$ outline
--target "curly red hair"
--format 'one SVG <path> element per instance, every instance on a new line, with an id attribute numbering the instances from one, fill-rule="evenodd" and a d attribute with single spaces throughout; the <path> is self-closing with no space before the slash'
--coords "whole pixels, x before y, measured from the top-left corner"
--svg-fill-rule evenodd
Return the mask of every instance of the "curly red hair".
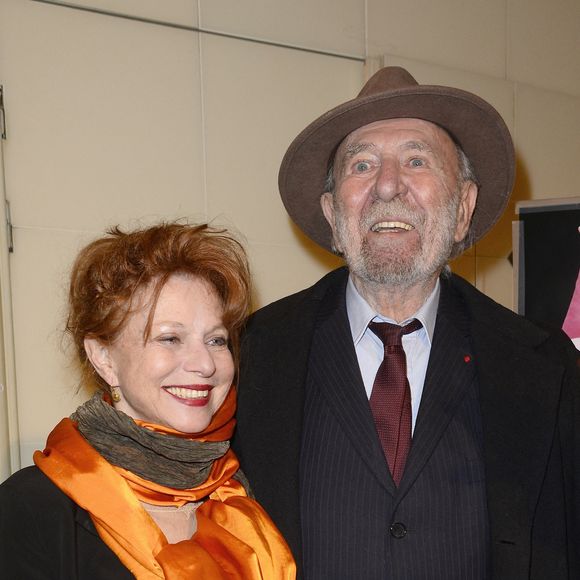
<path id="1" fill-rule="evenodd" d="M 249 269 L 246 255 L 242 245 L 225 230 L 213 228 L 206 224 L 193 225 L 171 222 L 126 232 L 117 227 L 110 229 L 105 236 L 92 242 L 80 251 L 73 265 L 69 291 L 69 305 L 66 329 L 73 341 L 80 364 L 83 384 L 109 391 L 109 386 L 95 371 L 89 361 L 84 346 L 84 338 L 93 338 L 105 343 L 113 342 L 123 329 L 129 316 L 142 306 L 136 298 L 138 290 L 151 289 L 148 320 L 143 339 L 148 339 L 158 297 L 167 280 L 174 274 L 184 274 L 201 278 L 213 287 L 223 306 L 223 321 L 228 331 L 230 344 L 236 366 L 238 366 L 240 333 L 249 313 L 251 297 Z"/>

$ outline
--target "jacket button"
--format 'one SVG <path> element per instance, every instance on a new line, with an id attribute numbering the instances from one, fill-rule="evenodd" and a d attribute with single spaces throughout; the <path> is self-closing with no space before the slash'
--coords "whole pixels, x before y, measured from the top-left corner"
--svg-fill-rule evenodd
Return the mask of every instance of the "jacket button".
<path id="1" fill-rule="evenodd" d="M 392 537 L 396 539 L 401 539 L 405 537 L 407 533 L 406 527 L 403 523 L 395 522 L 390 526 L 389 531 Z"/>

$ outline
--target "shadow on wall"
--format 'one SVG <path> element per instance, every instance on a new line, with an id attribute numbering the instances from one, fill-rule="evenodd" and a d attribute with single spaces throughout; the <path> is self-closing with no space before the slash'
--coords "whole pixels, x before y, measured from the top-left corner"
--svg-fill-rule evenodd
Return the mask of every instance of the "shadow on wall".
<path id="1" fill-rule="evenodd" d="M 513 192 L 504 212 L 501 218 L 485 237 L 476 245 L 476 255 L 481 257 L 504 258 L 508 258 L 511 254 L 513 249 L 512 236 L 512 221 L 516 218 L 515 209 L 517 202 L 524 200 L 532 199 L 529 176 L 523 161 L 519 156 L 516 156 L 516 179 Z"/>
<path id="2" fill-rule="evenodd" d="M 468 251 L 462 256 L 451 263 L 452 270 L 474 284 L 477 278 L 484 278 L 494 267 L 494 260 L 482 260 L 477 263 L 477 274 L 474 256 L 478 258 L 507 259 L 512 264 L 512 252 L 513 248 L 512 233 L 512 221 L 516 219 L 515 208 L 518 201 L 533 199 L 528 172 L 520 156 L 516 156 L 516 179 L 513 192 L 504 212 L 500 219 L 485 237 L 477 243 L 474 249 Z"/>
<path id="3" fill-rule="evenodd" d="M 320 247 L 303 233 L 294 223 L 289 216 L 285 216 L 294 238 L 298 245 L 299 251 L 293 250 L 293 254 L 299 254 L 303 256 L 304 269 L 300 272 L 290 265 L 284 269 L 285 264 L 280 263 L 276 275 L 281 278 L 288 277 L 286 288 L 296 288 L 292 292 L 286 291 L 281 297 L 306 288 L 314 284 L 327 273 L 344 265 L 344 260 Z M 265 304 L 255 284 L 252 293 L 252 312 Z"/>

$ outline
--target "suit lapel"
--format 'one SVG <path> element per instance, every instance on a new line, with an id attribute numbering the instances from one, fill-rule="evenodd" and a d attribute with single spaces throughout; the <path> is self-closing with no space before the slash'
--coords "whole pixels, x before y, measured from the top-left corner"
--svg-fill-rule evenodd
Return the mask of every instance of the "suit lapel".
<path id="1" fill-rule="evenodd" d="M 461 303 L 446 286 L 442 284 L 436 324 L 421 402 L 411 449 L 399 490 L 401 498 L 418 476 L 433 452 L 473 381 L 474 377 L 473 359 L 468 334 L 468 320 Z"/>
<path id="2" fill-rule="evenodd" d="M 310 375 L 312 382 L 320 388 L 328 404 L 352 445 L 381 484 L 391 493 L 395 493 L 395 487 L 389 472 L 377 434 L 361 375 L 353 343 L 345 306 L 345 290 L 344 285 L 328 297 L 321 309 L 313 343 L 313 355 L 310 360 Z"/>

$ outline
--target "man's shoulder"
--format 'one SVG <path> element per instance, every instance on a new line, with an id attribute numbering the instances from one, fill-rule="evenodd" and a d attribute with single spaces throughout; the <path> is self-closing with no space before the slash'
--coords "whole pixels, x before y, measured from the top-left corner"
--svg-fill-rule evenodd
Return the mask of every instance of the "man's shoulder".
<path id="1" fill-rule="evenodd" d="M 266 327 L 270 325 L 282 323 L 286 319 L 294 320 L 298 317 L 311 317 L 328 292 L 345 285 L 348 277 L 348 270 L 344 267 L 335 270 L 327 274 L 313 285 L 305 289 L 275 301 L 261 308 L 251 315 L 247 330 L 251 331 L 259 327 Z"/>
<path id="2" fill-rule="evenodd" d="M 472 328 L 483 329 L 524 346 L 535 348 L 546 346 L 550 350 L 554 347 L 558 349 L 563 349 L 569 353 L 574 351 L 570 350 L 571 341 L 566 337 L 561 329 L 549 327 L 537 321 L 533 321 L 518 314 L 498 303 L 462 278 L 456 275 L 451 275 L 448 282 L 449 286 L 459 295 L 467 307 L 472 319 Z"/>

